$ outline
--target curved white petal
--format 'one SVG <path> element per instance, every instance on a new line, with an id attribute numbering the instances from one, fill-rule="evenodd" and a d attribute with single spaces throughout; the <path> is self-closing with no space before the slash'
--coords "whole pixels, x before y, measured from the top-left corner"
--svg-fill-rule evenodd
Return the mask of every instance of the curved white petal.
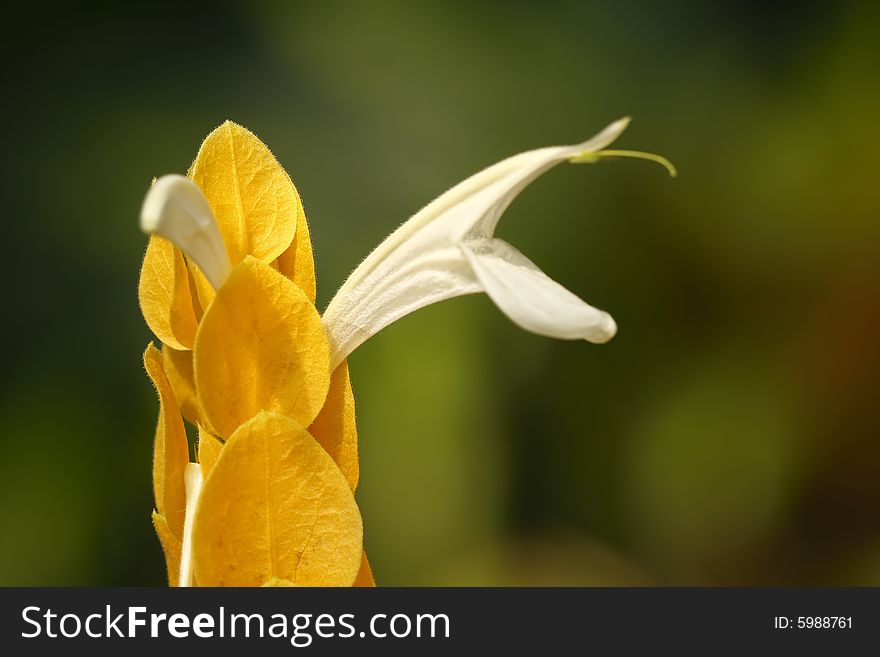
<path id="1" fill-rule="evenodd" d="M 630 119 L 624 118 L 613 123 L 591 139 L 577 145 L 543 148 L 519 154 L 495 164 L 463 181 L 433 201 L 388 236 L 351 274 L 328 305 L 323 320 L 335 362 L 340 362 L 354 349 L 376 332 L 412 311 L 438 301 L 483 290 L 471 265 L 459 247 L 460 242 L 491 238 L 500 217 L 513 200 L 527 185 L 556 164 L 603 148 L 615 140 L 628 125 Z"/>
<path id="2" fill-rule="evenodd" d="M 444 248 L 436 248 L 420 253 L 413 253 L 411 259 L 401 263 L 399 267 L 381 266 L 374 279 L 377 283 L 371 286 L 359 286 L 348 292 L 340 290 L 322 317 L 330 346 L 331 371 L 367 339 L 395 321 L 412 312 L 426 306 L 446 299 L 482 291 L 470 265 L 456 245 L 449 245 Z"/>
<path id="3" fill-rule="evenodd" d="M 461 244 L 460 248 L 469 262 L 484 291 L 511 320 L 523 329 L 533 333 L 559 339 L 582 339 L 595 343 L 605 343 L 615 335 L 617 328 L 613 319 L 609 314 L 590 305 L 549 277 L 519 251 L 503 240 L 494 238 Z"/>
<path id="4" fill-rule="evenodd" d="M 158 178 L 146 195 L 141 211 L 140 225 L 144 232 L 158 235 L 172 242 L 198 266 L 215 289 L 220 287 L 231 270 L 231 264 L 213 212 L 201 189 L 190 179 L 175 173 Z"/>

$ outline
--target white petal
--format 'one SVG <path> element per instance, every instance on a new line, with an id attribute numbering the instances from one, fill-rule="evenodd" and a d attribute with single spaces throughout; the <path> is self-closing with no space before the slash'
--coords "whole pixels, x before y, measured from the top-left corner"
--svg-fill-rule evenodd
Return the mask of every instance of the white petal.
<path id="1" fill-rule="evenodd" d="M 172 242 L 198 266 L 215 289 L 219 288 L 227 277 L 231 269 L 231 264 L 211 208 L 201 189 L 191 179 L 175 174 L 170 174 L 157 179 L 145 197 L 141 212 L 141 227 L 144 232 L 161 236 Z"/>
<path id="2" fill-rule="evenodd" d="M 491 238 L 501 214 L 525 187 L 550 168 L 573 157 L 604 148 L 620 135 L 630 120 L 622 119 L 610 125 L 592 139 L 576 145 L 545 148 L 518 154 L 489 167 L 465 180 L 440 196 L 389 235 L 352 273 L 331 301 L 322 317 L 335 357 L 340 361 L 365 340 L 392 322 L 417 309 L 444 299 L 480 291 L 480 286 L 458 247 L 460 241 Z"/>
<path id="3" fill-rule="evenodd" d="M 483 291 L 469 264 L 457 246 L 449 245 L 444 248 L 433 248 L 421 253 L 412 253 L 412 257 L 395 267 L 384 261 L 367 281 L 375 284 L 357 286 L 349 290 L 340 290 L 322 318 L 330 345 L 331 371 L 367 339 L 395 321 L 420 308 L 449 298 Z"/>
<path id="4" fill-rule="evenodd" d="M 596 343 L 605 343 L 616 334 L 616 324 L 609 314 L 593 307 L 549 277 L 520 252 L 503 240 L 491 239 L 465 243 L 460 247 L 471 265 L 484 290 L 500 309 L 517 325 L 530 332 L 559 339 L 583 339 Z"/>

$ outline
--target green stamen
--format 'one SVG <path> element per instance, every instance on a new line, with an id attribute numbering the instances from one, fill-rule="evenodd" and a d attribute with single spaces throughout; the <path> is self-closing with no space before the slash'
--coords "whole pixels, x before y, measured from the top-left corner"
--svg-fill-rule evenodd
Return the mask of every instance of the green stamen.
<path id="1" fill-rule="evenodd" d="M 656 154 L 646 152 L 626 150 L 603 150 L 600 151 L 584 153 L 572 157 L 569 161 L 572 163 L 594 163 L 603 158 L 625 157 L 648 160 L 661 165 L 667 170 L 671 177 L 677 177 L 677 171 L 674 165 L 664 157 Z"/>

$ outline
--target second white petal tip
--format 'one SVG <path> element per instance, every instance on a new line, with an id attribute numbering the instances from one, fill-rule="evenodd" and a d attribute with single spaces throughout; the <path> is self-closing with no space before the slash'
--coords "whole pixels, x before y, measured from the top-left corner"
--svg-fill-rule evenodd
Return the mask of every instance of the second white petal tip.
<path id="1" fill-rule="evenodd" d="M 530 332 L 558 339 L 575 340 L 581 339 L 598 344 L 608 342 L 617 332 L 616 322 L 608 313 L 590 305 L 549 277 L 519 251 L 502 240 L 496 238 L 461 245 L 462 252 L 470 263 L 485 292 L 494 302 L 515 324 Z"/>

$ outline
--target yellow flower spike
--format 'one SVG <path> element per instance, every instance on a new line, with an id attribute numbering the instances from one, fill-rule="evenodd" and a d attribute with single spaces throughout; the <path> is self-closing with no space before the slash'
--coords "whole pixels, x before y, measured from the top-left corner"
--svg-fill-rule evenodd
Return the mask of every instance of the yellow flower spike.
<path id="1" fill-rule="evenodd" d="M 354 398 L 351 386 L 347 361 L 343 361 L 334 371 L 331 377 L 330 386 L 322 409 L 308 430 L 334 460 L 345 475 L 353 492 L 357 487 L 359 478 L 358 445 Z"/>
<path id="2" fill-rule="evenodd" d="M 146 348 L 143 359 L 145 367 L 158 393 L 160 407 L 154 446 L 153 481 L 156 511 L 166 521 L 168 530 L 178 540 L 182 539 L 186 501 L 184 485 L 184 472 L 189 459 L 188 445 L 181 415 L 167 379 L 163 371 L 160 352 L 151 344 Z"/>
<path id="3" fill-rule="evenodd" d="M 329 348 L 319 314 L 301 288 L 270 267 L 248 256 L 232 272 L 205 313 L 199 326 L 194 349 L 194 369 L 196 388 L 207 419 L 220 437 L 227 438 L 240 425 L 262 410 L 281 413 L 307 427 L 316 417 L 326 397 L 329 385 Z"/>
<path id="4" fill-rule="evenodd" d="M 193 306 L 193 299 L 189 284 L 187 267 L 182 254 L 172 243 L 161 237 L 151 236 L 142 264 L 138 289 L 139 302 L 144 318 L 154 335 L 165 344 L 175 349 L 182 350 L 192 348 L 197 327 L 197 322 Z"/>
<path id="5" fill-rule="evenodd" d="M 284 580 L 296 585 L 351 586 L 362 564 L 362 524 L 360 514 L 347 481 L 329 456 L 306 430 L 290 419 L 277 414 L 262 412 L 241 426 L 228 440 L 202 490 L 193 526 L 193 561 L 196 578 L 201 586 L 258 586 Z"/>
<path id="6" fill-rule="evenodd" d="M 365 550 L 362 554 L 362 559 L 360 569 L 352 586 L 357 587 L 375 587 L 376 585 L 368 559 Z"/>
<path id="7" fill-rule="evenodd" d="M 242 126 L 226 121 L 206 137 L 190 170 L 190 177 L 204 193 L 210 204 L 233 268 L 249 254 L 266 263 L 273 261 L 291 245 L 295 236 L 298 200 L 294 187 L 289 177 L 263 142 Z"/>
<path id="8" fill-rule="evenodd" d="M 157 179 L 143 202 L 140 227 L 152 237 L 139 285 L 144 313 L 151 328 L 164 343 L 160 359 L 167 379 L 164 384 L 186 418 L 199 428 L 198 463 L 178 462 L 178 507 L 184 503 L 184 523 L 177 518 L 172 529 L 161 510 L 154 515 L 154 524 L 165 549 L 170 583 L 182 586 L 205 585 L 194 570 L 194 521 L 204 485 L 224 451 L 222 437 L 229 437 L 243 423 L 264 411 L 276 411 L 305 426 L 317 418 L 330 384 L 328 344 L 314 304 L 316 291 L 314 264 L 309 231 L 301 200 L 290 178 L 262 142 L 242 127 L 227 121 L 205 139 L 187 177 L 171 174 Z M 356 486 L 358 474 L 353 402 L 347 371 L 339 369 L 330 403 L 341 415 L 336 422 L 327 410 L 317 425 L 322 440 L 340 462 L 351 490 Z M 275 578 L 275 585 L 287 582 L 284 578 Z"/>
<path id="9" fill-rule="evenodd" d="M 213 433 L 212 429 L 206 418 L 195 388 L 193 365 L 193 354 L 191 350 L 176 350 L 166 345 L 161 351 L 164 370 L 184 419 L 194 425 L 203 425 Z"/>

